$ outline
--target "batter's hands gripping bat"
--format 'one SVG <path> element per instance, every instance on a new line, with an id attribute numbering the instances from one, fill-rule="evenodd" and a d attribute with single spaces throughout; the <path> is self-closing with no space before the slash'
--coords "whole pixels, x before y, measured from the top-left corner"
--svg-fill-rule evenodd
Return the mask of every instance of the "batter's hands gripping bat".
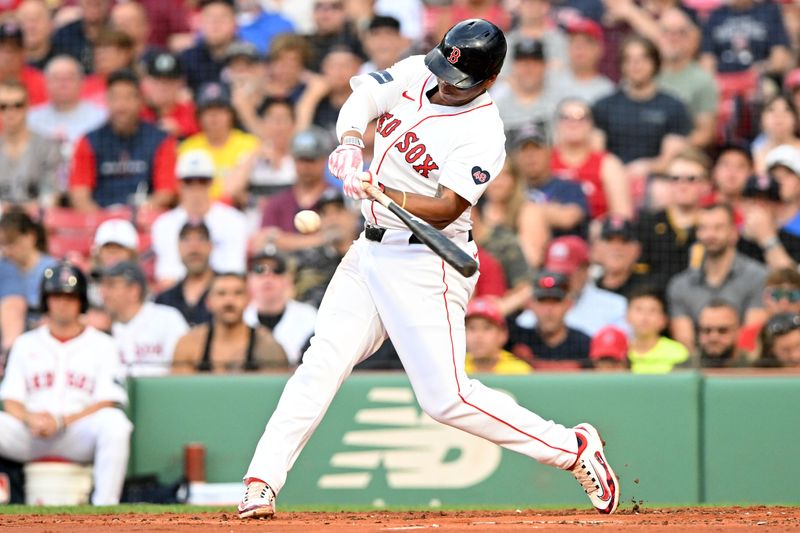
<path id="1" fill-rule="evenodd" d="M 428 223 L 411 214 L 396 203 L 378 188 L 367 181 L 362 181 L 363 189 L 371 197 L 389 210 L 403 222 L 421 242 L 425 244 L 435 253 L 465 277 L 471 277 L 478 269 L 478 263 L 466 252 Z M 362 174 L 367 176 L 366 172 Z"/>

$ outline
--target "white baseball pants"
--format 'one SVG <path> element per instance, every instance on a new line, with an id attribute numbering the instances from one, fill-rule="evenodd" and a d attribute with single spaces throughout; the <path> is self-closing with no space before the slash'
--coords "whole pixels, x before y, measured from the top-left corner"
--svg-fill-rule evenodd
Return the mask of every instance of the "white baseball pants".
<path id="1" fill-rule="evenodd" d="M 104 408 L 71 424 L 61 433 L 49 439 L 35 438 L 20 420 L 4 412 L 0 412 L 0 456 L 16 461 L 26 463 L 42 457 L 55 456 L 79 463 L 94 463 L 93 473 L 94 489 L 91 500 L 94 505 L 113 505 L 119 503 L 128 463 L 130 444 L 130 435 L 134 427 L 121 410 L 114 408 Z"/>
<path id="2" fill-rule="evenodd" d="M 465 309 L 478 277 L 464 278 L 425 246 L 408 244 L 409 231 L 388 230 L 381 243 L 359 238 L 344 257 L 326 292 L 317 317 L 315 334 L 301 364 L 288 382 L 259 442 L 246 476 L 263 479 L 277 494 L 285 484 L 287 473 L 324 415 L 337 390 L 356 364 L 371 355 L 388 335 L 396 348 L 421 408 L 434 419 L 481 437 L 543 463 L 565 469 L 576 461 L 577 443 L 574 431 L 544 419 L 519 405 L 507 395 L 486 387 L 465 374 Z M 473 241 L 461 246 L 474 256 L 478 248 Z"/>

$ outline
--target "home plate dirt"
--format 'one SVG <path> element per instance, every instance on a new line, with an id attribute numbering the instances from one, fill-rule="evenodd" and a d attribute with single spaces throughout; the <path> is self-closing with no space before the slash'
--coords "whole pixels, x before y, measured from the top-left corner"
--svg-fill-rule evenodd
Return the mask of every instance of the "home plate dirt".
<path id="1" fill-rule="evenodd" d="M 737 531 L 781 533 L 795 531 L 800 532 L 800 507 L 755 507 L 641 509 L 637 512 L 626 510 L 610 517 L 583 510 L 542 511 L 532 510 L 510 511 L 481 511 L 326 513 L 280 513 L 270 520 L 239 520 L 235 513 L 166 514 L 68 515 L 0 515 L 0 531 L 55 533 L 188 532 L 196 533 L 215 532 L 227 533 L 268 532 L 284 533 L 393 532 L 430 533 L 442 531 L 458 532 L 483 531 L 494 533 L 525 531 L 562 533 L 610 531 L 635 532 L 668 532 Z"/>

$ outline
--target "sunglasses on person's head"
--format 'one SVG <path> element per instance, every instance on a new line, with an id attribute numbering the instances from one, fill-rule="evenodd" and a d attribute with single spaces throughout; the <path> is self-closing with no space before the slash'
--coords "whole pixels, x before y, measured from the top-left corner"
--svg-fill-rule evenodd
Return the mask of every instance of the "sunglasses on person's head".
<path id="1" fill-rule="evenodd" d="M 668 179 L 673 182 L 682 182 L 693 183 L 701 181 L 703 179 L 699 176 L 695 175 L 668 175 Z"/>
<path id="2" fill-rule="evenodd" d="M 279 275 L 286 273 L 286 267 L 280 264 L 276 264 L 273 266 L 266 264 L 257 264 L 252 267 L 252 272 L 261 275 L 269 273 Z"/>
<path id="3" fill-rule="evenodd" d="M 26 102 L 23 100 L 19 101 L 13 102 L 0 102 L 0 111 L 5 111 L 11 109 L 20 110 L 26 108 Z"/>
<path id="4" fill-rule="evenodd" d="M 709 335 L 715 333 L 721 335 L 725 335 L 730 333 L 734 328 L 734 326 L 701 326 L 699 329 L 700 334 Z"/>
<path id="5" fill-rule="evenodd" d="M 768 294 L 771 299 L 775 301 L 778 301 L 786 299 L 791 303 L 795 303 L 800 302 L 800 289 L 789 289 L 778 287 L 768 289 Z"/>
<path id="6" fill-rule="evenodd" d="M 800 315 L 790 315 L 777 320 L 770 320 L 765 327 L 766 332 L 769 337 L 776 337 L 784 335 L 792 331 L 800 328 Z"/>

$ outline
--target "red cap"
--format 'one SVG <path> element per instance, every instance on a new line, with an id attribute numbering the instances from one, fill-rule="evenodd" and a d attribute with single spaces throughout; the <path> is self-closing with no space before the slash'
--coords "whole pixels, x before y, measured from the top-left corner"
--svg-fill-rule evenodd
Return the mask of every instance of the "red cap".
<path id="1" fill-rule="evenodd" d="M 793 91 L 799 87 L 800 87 L 800 68 L 796 68 L 789 72 L 786 76 L 784 80 L 784 85 L 785 89 L 789 91 Z"/>
<path id="2" fill-rule="evenodd" d="M 499 327 L 506 327 L 505 319 L 501 310 L 495 300 L 487 297 L 477 297 L 469 302 L 466 313 L 466 318 L 475 317 L 482 317 L 487 319 L 495 324 Z"/>
<path id="3" fill-rule="evenodd" d="M 590 359 L 595 360 L 602 358 L 611 358 L 622 361 L 627 360 L 628 348 L 628 343 L 627 338 L 624 332 L 618 328 L 613 326 L 607 326 L 600 329 L 591 340 L 589 355 Z"/>
<path id="4" fill-rule="evenodd" d="M 572 274 L 579 268 L 589 262 L 589 251 L 587 243 L 584 240 L 577 236 L 570 235 L 557 238 L 553 240 L 548 248 L 545 263 L 545 269 L 568 275 Z"/>
<path id="5" fill-rule="evenodd" d="M 571 20 L 566 24 L 566 32 L 572 35 L 577 34 L 581 34 L 586 35 L 598 41 L 603 42 L 604 40 L 604 34 L 600 25 L 596 22 L 587 18 L 578 17 Z"/>

